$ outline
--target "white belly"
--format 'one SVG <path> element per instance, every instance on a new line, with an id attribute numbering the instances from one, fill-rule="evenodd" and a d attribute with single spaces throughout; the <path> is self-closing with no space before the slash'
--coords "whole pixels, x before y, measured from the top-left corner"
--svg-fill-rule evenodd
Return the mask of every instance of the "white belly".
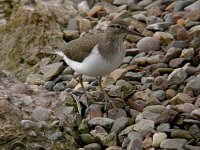
<path id="1" fill-rule="evenodd" d="M 106 60 L 102 57 L 101 56 L 98 50 L 97 51 L 97 46 L 95 46 L 92 51 L 90 55 L 89 56 L 85 58 L 83 62 L 80 62 L 74 61 L 68 58 L 61 52 L 57 52 L 57 54 L 63 57 L 65 62 L 75 71 L 80 74 L 84 74 L 84 75 L 96 77 L 106 75 L 110 73 L 114 70 L 119 67 L 125 55 L 125 51 L 123 51 L 123 50 L 114 57 L 112 55 L 112 60 L 108 61 Z"/>

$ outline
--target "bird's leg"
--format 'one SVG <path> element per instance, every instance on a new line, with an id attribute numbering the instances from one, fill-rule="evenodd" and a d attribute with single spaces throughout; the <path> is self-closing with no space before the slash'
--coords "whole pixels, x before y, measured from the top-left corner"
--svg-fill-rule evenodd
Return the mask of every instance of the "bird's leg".
<path id="1" fill-rule="evenodd" d="M 102 78 L 103 77 L 99 76 L 98 81 L 99 86 L 101 90 L 103 93 L 106 104 L 105 105 L 105 110 L 107 110 L 108 105 L 108 101 L 111 102 L 112 105 L 114 109 L 117 109 L 113 102 L 113 101 L 110 100 L 110 99 L 104 90 L 102 86 L 102 81 L 101 83 Z"/>
<path id="2" fill-rule="evenodd" d="M 94 102 L 88 95 L 85 89 L 83 82 L 82 75 L 79 76 L 79 81 L 83 90 L 84 93 L 87 100 L 93 103 Z"/>

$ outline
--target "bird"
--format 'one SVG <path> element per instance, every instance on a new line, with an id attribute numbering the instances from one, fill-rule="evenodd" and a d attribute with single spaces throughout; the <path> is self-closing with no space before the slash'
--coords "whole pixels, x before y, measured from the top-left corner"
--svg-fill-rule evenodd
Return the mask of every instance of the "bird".
<path id="1" fill-rule="evenodd" d="M 109 101 L 115 110 L 117 108 L 110 99 L 104 90 L 102 86 L 102 77 L 109 74 L 120 66 L 125 55 L 125 48 L 123 44 L 124 39 L 129 33 L 134 34 L 141 37 L 141 34 L 135 31 L 128 29 L 129 25 L 126 20 L 121 19 L 117 19 L 109 22 L 106 32 L 80 37 L 67 43 L 62 50 L 58 50 L 55 52 L 58 56 L 62 57 L 65 62 L 75 71 L 79 74 L 79 81 L 87 100 L 89 99 L 83 83 L 82 75 L 94 77 L 98 78 L 98 84 L 104 96 L 105 102 L 105 107 L 107 107 Z"/>

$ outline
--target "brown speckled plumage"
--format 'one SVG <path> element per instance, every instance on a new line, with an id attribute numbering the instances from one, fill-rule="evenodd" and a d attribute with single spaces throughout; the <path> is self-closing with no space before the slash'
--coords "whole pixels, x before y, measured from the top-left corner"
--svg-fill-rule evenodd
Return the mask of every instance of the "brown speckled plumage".
<path id="1" fill-rule="evenodd" d="M 94 47 L 94 46 L 98 45 L 99 52 L 101 53 L 102 57 L 109 60 L 111 57 L 115 57 L 114 56 L 115 51 L 123 50 L 125 49 L 121 49 L 120 45 L 122 45 L 123 39 L 127 34 L 127 30 L 128 24 L 123 20 L 114 20 L 116 21 L 112 21 L 109 26 L 107 31 L 105 33 L 101 33 L 93 35 L 90 35 L 76 39 L 67 43 L 63 50 L 62 50 L 66 56 L 70 59 L 75 61 L 82 62 L 91 52 Z M 116 26 L 119 25 L 123 27 L 122 29 L 118 29 L 114 26 Z"/>

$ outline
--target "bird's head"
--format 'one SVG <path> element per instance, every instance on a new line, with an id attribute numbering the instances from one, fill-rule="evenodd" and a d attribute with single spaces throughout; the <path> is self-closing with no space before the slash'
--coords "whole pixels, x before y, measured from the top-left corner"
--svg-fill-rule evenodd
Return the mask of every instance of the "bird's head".
<path id="1" fill-rule="evenodd" d="M 107 29 L 108 32 L 113 34 L 113 36 L 119 36 L 124 38 L 127 34 L 133 34 L 138 36 L 142 36 L 143 35 L 138 32 L 134 31 L 130 29 L 129 28 L 129 23 L 126 21 L 122 19 L 117 19 L 115 20 L 110 22 Z"/>

